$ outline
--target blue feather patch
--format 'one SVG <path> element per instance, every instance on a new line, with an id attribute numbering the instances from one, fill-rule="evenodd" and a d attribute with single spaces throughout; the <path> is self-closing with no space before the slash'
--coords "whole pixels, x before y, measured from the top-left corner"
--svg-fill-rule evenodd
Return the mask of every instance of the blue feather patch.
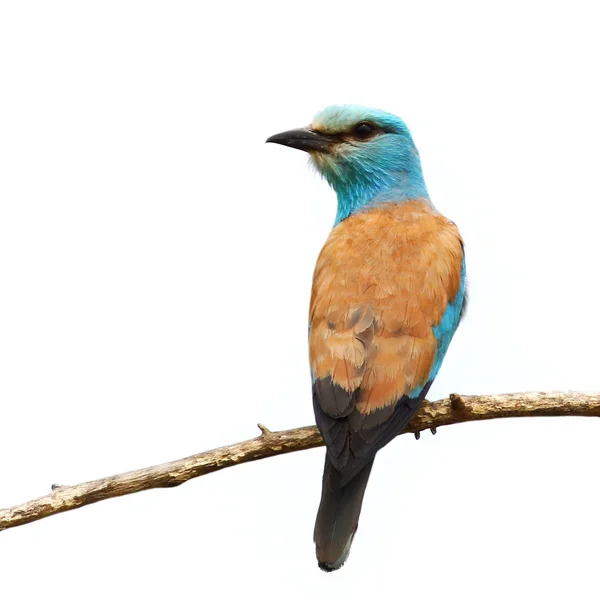
<path id="1" fill-rule="evenodd" d="M 465 259 L 463 258 L 461 273 L 461 280 L 459 290 L 454 301 L 450 302 L 445 311 L 439 324 L 433 328 L 434 335 L 438 341 L 438 345 L 432 369 L 427 381 L 427 385 L 433 382 L 439 371 L 450 343 L 460 321 L 463 311 L 465 299 L 466 285 L 466 268 Z M 417 397 L 425 386 L 421 386 L 410 393 L 411 398 Z"/>

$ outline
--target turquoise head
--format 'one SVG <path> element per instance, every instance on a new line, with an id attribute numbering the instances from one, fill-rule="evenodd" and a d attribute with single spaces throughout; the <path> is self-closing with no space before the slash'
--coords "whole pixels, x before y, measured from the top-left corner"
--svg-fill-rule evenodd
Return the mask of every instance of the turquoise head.
<path id="1" fill-rule="evenodd" d="M 382 111 L 354 105 L 329 106 L 316 115 L 309 127 L 287 131 L 270 137 L 267 141 L 307 151 L 314 166 L 336 192 L 338 200 L 336 224 L 356 211 L 373 204 L 383 202 L 399 202 L 418 198 L 429 199 L 423 176 L 419 155 L 406 124 L 398 117 Z"/>

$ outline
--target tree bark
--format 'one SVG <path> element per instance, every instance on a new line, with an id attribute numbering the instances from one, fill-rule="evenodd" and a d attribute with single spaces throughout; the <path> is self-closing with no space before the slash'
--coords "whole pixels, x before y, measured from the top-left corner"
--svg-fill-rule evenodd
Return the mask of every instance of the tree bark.
<path id="1" fill-rule="evenodd" d="M 323 446 L 323 441 L 316 427 L 312 426 L 276 432 L 271 432 L 264 425 L 258 424 L 262 434 L 256 438 L 204 452 L 171 462 L 71 486 L 53 485 L 51 493 L 16 506 L 0 510 L 0 530 L 23 525 L 56 514 L 107 499 L 154 488 L 175 487 L 191 479 L 228 467 L 273 456 Z M 420 431 L 430 429 L 435 433 L 438 427 L 460 423 L 498 418 L 544 416 L 600 416 L 600 393 L 562 392 L 533 392 L 479 396 L 465 396 L 452 393 L 449 398 L 434 402 L 425 401 L 409 425 L 402 433 L 413 433 L 418 437 Z"/>

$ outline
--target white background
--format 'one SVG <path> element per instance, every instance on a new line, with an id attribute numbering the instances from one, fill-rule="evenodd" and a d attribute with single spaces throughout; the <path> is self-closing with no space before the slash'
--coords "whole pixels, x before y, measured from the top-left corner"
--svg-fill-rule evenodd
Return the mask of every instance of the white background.
<path id="1" fill-rule="evenodd" d="M 594 2 L 339 2 L 104 2 L 1 2 L 0 13 L 0 506 L 9 506 L 46 493 L 52 483 L 70 484 L 149 465 L 256 436 L 258 420 L 277 430 L 313 422 L 307 361 L 307 308 L 313 265 L 335 216 L 335 195 L 308 167 L 305 154 L 263 143 L 272 133 L 309 123 L 314 113 L 330 103 L 362 103 L 402 115 L 414 132 L 433 203 L 459 225 L 467 244 L 471 305 L 429 397 L 510 391 L 600 388 L 598 297 L 598 224 L 600 139 L 599 40 Z M 467 424 L 394 441 L 377 459 L 351 557 L 342 571 L 327 576 L 317 569 L 311 539 L 320 490 L 323 449 L 260 461 L 197 479 L 176 489 L 153 491 L 108 501 L 0 533 L 0 596 L 9 600 L 47 598 L 461 598 L 598 598 L 600 426 L 596 420 L 563 418 Z"/>

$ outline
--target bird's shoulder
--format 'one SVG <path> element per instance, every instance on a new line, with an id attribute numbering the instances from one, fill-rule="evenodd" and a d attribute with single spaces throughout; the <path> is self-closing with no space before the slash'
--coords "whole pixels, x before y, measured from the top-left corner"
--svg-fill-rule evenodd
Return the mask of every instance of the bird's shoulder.
<path id="1" fill-rule="evenodd" d="M 348 253 L 352 253 L 358 258 L 362 256 L 376 255 L 382 258 L 388 257 L 395 252 L 403 254 L 402 250 L 411 247 L 426 250 L 426 245 L 446 246 L 455 248 L 463 242 L 456 225 L 438 211 L 426 200 L 413 200 L 400 203 L 386 203 L 358 211 L 342 221 L 333 228 L 321 252 L 317 267 L 339 257 L 346 262 Z"/>
<path id="2" fill-rule="evenodd" d="M 421 306 L 422 310 L 431 308 L 432 319 L 437 318 L 436 303 L 440 309 L 443 303 L 439 295 L 443 291 L 450 300 L 455 297 L 460 287 L 461 267 L 464 256 L 462 239 L 456 225 L 433 208 L 428 202 L 416 200 L 397 204 L 390 203 L 355 213 L 334 227 L 321 251 L 315 268 L 311 300 L 311 316 L 328 311 L 323 303 L 331 308 L 330 298 L 335 297 L 346 303 L 378 301 L 393 297 L 400 303 L 408 301 L 406 294 L 425 294 L 421 302 L 431 301 L 432 307 Z"/>

